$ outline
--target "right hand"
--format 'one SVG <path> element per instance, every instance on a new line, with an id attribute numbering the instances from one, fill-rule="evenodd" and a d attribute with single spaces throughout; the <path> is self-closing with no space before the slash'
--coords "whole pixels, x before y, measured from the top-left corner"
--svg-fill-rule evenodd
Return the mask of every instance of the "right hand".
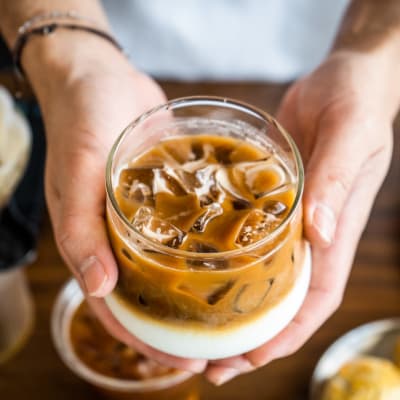
<path id="1" fill-rule="evenodd" d="M 72 37 L 67 37 L 61 32 L 49 39 L 42 38 L 29 44 L 26 49 L 24 65 L 39 101 L 45 123 L 47 144 L 46 174 L 45 178 L 47 203 L 58 247 L 63 258 L 81 285 L 92 308 L 106 328 L 113 336 L 159 362 L 183 369 L 199 372 L 204 369 L 207 361 L 183 359 L 162 353 L 146 345 L 128 333 L 114 317 L 106 306 L 103 297 L 112 291 L 116 283 L 118 272 L 116 262 L 109 244 L 105 224 L 105 169 L 107 156 L 114 141 L 125 126 L 143 112 L 167 100 L 159 86 L 150 78 L 133 69 L 125 57 L 107 43 L 96 37 L 90 38 L 85 32 L 81 36 L 83 48 L 79 43 L 71 44 Z M 46 54 L 42 63 L 38 61 L 38 55 Z M 51 50 L 34 47 L 53 46 Z"/>

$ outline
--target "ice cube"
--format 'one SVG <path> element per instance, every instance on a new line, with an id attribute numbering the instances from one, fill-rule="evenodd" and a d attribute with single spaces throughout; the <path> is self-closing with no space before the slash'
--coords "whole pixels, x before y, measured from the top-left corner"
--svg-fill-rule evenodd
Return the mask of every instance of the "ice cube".
<path id="1" fill-rule="evenodd" d="M 178 248 L 182 242 L 185 236 L 185 233 L 171 223 L 155 216 L 153 208 L 147 207 L 140 207 L 135 214 L 132 221 L 134 228 L 148 238 L 173 248 Z"/>
<path id="2" fill-rule="evenodd" d="M 290 182 L 290 177 L 285 166 L 283 164 L 277 157 L 272 156 L 264 160 L 239 163 L 235 165 L 233 174 L 240 176 L 242 173 L 242 178 L 246 186 L 256 199 L 263 197 L 283 186 Z"/>
<path id="3" fill-rule="evenodd" d="M 192 298 L 196 298 L 202 302 L 206 303 L 212 306 L 223 300 L 226 294 L 231 290 L 235 283 L 235 280 L 226 280 L 228 281 L 221 280 L 221 282 L 211 282 L 203 283 L 198 281 L 192 284 L 186 282 L 180 285 L 179 285 L 178 289 Z"/>
<path id="4" fill-rule="evenodd" d="M 193 158 L 191 142 L 187 141 L 176 138 L 177 139 L 170 139 L 163 143 L 163 146 L 166 152 L 170 154 L 179 164 L 182 164 Z"/>
<path id="5" fill-rule="evenodd" d="M 152 191 L 149 186 L 143 183 L 139 182 L 135 180 L 129 189 L 128 194 L 128 198 L 133 200 L 138 203 L 144 204 L 150 202 L 152 198 Z"/>
<path id="6" fill-rule="evenodd" d="M 213 203 L 213 199 L 208 195 L 203 195 L 199 197 L 200 205 L 203 208 Z"/>
<path id="7" fill-rule="evenodd" d="M 271 290 L 274 282 L 274 278 L 271 278 L 264 281 L 247 284 L 243 285 L 239 290 L 234 300 L 233 308 L 234 312 L 239 313 L 247 313 L 252 311 L 261 306 L 267 296 Z"/>
<path id="8" fill-rule="evenodd" d="M 204 186 L 208 186 L 216 181 L 214 175 L 217 168 L 218 167 L 214 164 L 210 164 L 196 170 L 195 172 L 195 176 L 197 181 L 199 185 Z"/>
<path id="9" fill-rule="evenodd" d="M 202 159 L 204 155 L 204 149 L 202 143 L 196 142 L 195 141 L 192 145 L 192 157 L 193 161 Z"/>
<path id="10" fill-rule="evenodd" d="M 182 167 L 185 171 L 193 173 L 202 168 L 204 168 L 211 164 L 212 164 L 211 156 L 213 151 L 213 146 L 209 144 L 194 143 L 192 146 L 192 152 L 193 156 L 191 157 L 191 161 L 184 163 Z"/>
<path id="11" fill-rule="evenodd" d="M 287 205 L 282 202 L 275 200 L 267 200 L 264 204 L 263 209 L 265 213 L 271 214 L 278 217 L 284 214 L 288 208 Z"/>
<path id="12" fill-rule="evenodd" d="M 212 270 L 219 269 L 223 269 L 227 268 L 227 260 L 220 258 L 216 256 L 212 258 L 207 258 L 206 256 L 201 259 L 193 258 L 187 260 L 187 264 L 194 269 L 207 269 Z M 218 253 L 218 249 L 213 246 L 203 242 L 193 240 L 188 247 L 188 251 L 199 253 Z"/>
<path id="13" fill-rule="evenodd" d="M 213 152 L 214 148 L 211 144 L 199 142 L 194 142 L 192 145 L 192 152 L 194 156 L 194 160 L 199 160 L 204 159 L 202 160 L 207 160 Z"/>
<path id="14" fill-rule="evenodd" d="M 226 165 L 231 163 L 231 159 L 230 157 L 233 150 L 232 146 L 220 145 L 219 146 L 215 146 L 214 151 L 216 160 L 221 164 Z"/>
<path id="15" fill-rule="evenodd" d="M 175 171 L 175 172 L 179 177 L 185 186 L 186 190 L 191 193 L 195 193 L 196 189 L 197 188 L 201 187 L 201 184 L 197 178 L 195 173 L 188 172 L 183 169 L 180 169 Z"/>
<path id="16" fill-rule="evenodd" d="M 239 245 L 244 246 L 254 243 L 260 240 L 266 236 L 278 225 L 279 221 L 274 215 L 268 214 L 258 209 L 252 209 L 249 213 L 241 228 L 237 237 L 236 238 L 235 243 Z"/>
<path id="17" fill-rule="evenodd" d="M 161 169 L 165 166 L 174 167 L 179 165 L 179 163 L 173 156 L 169 151 L 162 146 L 156 146 L 149 151 L 145 153 L 145 157 L 137 159 L 141 166 L 146 167 L 150 167 L 154 169 L 157 168 Z"/>
<path id="18" fill-rule="evenodd" d="M 217 164 L 205 164 L 202 162 L 198 163 L 194 162 L 198 164 L 196 167 L 192 164 L 190 168 L 186 168 L 188 163 L 183 164 L 182 168 L 173 170 L 168 172 L 175 180 L 179 182 L 181 186 L 186 192 L 195 194 L 200 198 L 210 197 L 210 198 L 223 202 L 223 191 L 217 188 L 215 177 L 215 173 L 217 168 Z"/>
<path id="19" fill-rule="evenodd" d="M 216 201 L 222 202 L 224 198 L 224 192 L 218 186 L 216 182 L 216 172 L 218 168 L 218 164 L 213 156 L 213 145 L 196 143 L 192 146 L 193 160 L 182 164 L 181 169 L 176 169 L 175 172 L 180 178 L 180 180 L 184 183 L 186 190 L 196 194 L 200 198 L 204 198 L 208 197 Z"/>
<path id="20" fill-rule="evenodd" d="M 119 179 L 120 183 L 124 190 L 124 193 L 128 198 L 131 191 L 132 186 L 138 184 L 136 183 L 141 183 L 145 185 L 150 188 L 152 186 L 153 176 L 153 168 L 149 167 L 133 167 L 131 168 L 126 168 L 121 171 Z"/>
<path id="21" fill-rule="evenodd" d="M 218 202 L 222 204 L 225 198 L 225 193 L 220 187 L 220 186 L 215 183 L 209 187 L 209 195 L 213 200 Z"/>
<path id="22" fill-rule="evenodd" d="M 220 187 L 229 195 L 234 199 L 237 199 L 243 201 L 248 201 L 243 192 L 240 188 L 240 181 L 234 174 L 235 171 L 231 168 L 227 167 L 219 167 L 215 174 L 216 183 Z"/>
<path id="23" fill-rule="evenodd" d="M 207 225 L 211 220 L 220 215 L 224 212 L 220 204 L 216 202 L 211 203 L 207 208 L 206 206 L 206 211 L 198 217 L 196 221 L 194 223 L 191 229 L 192 232 L 197 232 L 202 233 L 206 229 Z"/>
<path id="24" fill-rule="evenodd" d="M 217 165 L 212 164 L 207 166 L 196 171 L 195 175 L 198 182 L 198 186 L 194 189 L 196 194 L 199 198 L 203 196 L 208 196 L 212 198 L 216 201 L 223 202 L 223 192 L 217 187 L 215 174 L 216 174 Z"/>
<path id="25" fill-rule="evenodd" d="M 224 297 L 230 290 L 233 286 L 235 281 L 231 280 L 223 284 L 217 288 L 207 296 L 207 303 L 210 305 L 214 305 L 222 300 Z"/>
<path id="26" fill-rule="evenodd" d="M 174 169 L 173 173 L 176 179 L 180 181 L 187 193 L 197 193 L 199 196 L 203 194 L 208 193 L 208 189 L 210 185 L 214 183 L 212 175 L 213 170 L 212 166 L 208 166 L 204 167 L 203 164 L 200 169 L 196 170 L 187 171 L 184 164 L 181 169 Z"/>
<path id="27" fill-rule="evenodd" d="M 156 169 L 153 171 L 154 175 L 153 182 L 153 191 L 154 195 L 164 192 L 180 196 L 190 193 L 188 189 L 183 181 L 176 172 L 175 170 L 169 167 L 166 167 L 162 169 Z"/>

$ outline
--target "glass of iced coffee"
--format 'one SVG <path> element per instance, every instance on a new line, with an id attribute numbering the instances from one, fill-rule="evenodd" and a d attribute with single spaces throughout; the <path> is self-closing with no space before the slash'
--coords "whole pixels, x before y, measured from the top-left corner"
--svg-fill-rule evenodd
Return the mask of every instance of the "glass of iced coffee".
<path id="1" fill-rule="evenodd" d="M 303 167 L 298 151 L 292 139 L 270 115 L 246 104 L 229 99 L 210 97 L 194 97 L 175 100 L 151 110 L 130 124 L 119 137 L 109 156 L 106 175 L 108 233 L 119 268 L 119 276 L 116 288 L 105 300 L 114 315 L 132 334 L 151 346 L 167 353 L 183 357 L 215 359 L 237 355 L 255 348 L 273 337 L 289 323 L 303 302 L 310 279 L 310 253 L 302 235 L 301 199 L 303 188 Z"/>

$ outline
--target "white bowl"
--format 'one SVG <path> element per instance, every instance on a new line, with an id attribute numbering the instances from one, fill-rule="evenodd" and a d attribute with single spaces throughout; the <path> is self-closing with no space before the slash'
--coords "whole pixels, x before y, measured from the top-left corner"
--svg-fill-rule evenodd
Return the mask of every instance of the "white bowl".
<path id="1" fill-rule="evenodd" d="M 76 280 L 71 279 L 62 289 L 57 298 L 52 311 L 51 322 L 51 330 L 53 342 L 60 357 L 67 367 L 79 377 L 93 386 L 107 393 L 124 394 L 126 395 L 131 394 L 164 390 L 178 385 L 188 380 L 193 377 L 193 373 L 186 371 L 177 371 L 170 374 L 143 380 L 126 380 L 105 376 L 91 369 L 84 364 L 75 353 L 72 346 L 70 335 L 70 325 L 75 312 L 85 298 Z"/>

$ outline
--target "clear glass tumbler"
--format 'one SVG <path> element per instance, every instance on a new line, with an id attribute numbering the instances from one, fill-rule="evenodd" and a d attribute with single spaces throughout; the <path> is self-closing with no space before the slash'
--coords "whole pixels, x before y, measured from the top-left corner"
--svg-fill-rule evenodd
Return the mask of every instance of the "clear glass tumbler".
<path id="1" fill-rule="evenodd" d="M 243 353 L 257 347 L 274 336 L 288 324 L 301 306 L 308 288 L 311 267 L 309 249 L 302 236 L 302 215 L 301 202 L 303 187 L 303 168 L 299 153 L 292 139 L 272 116 L 249 105 L 229 99 L 210 97 L 191 97 L 171 101 L 144 114 L 129 125 L 120 136 L 111 150 L 106 171 L 107 215 L 109 237 L 119 268 L 119 276 L 116 288 L 105 300 L 117 319 L 134 335 L 159 350 L 182 357 L 216 359 Z M 211 252 L 204 250 L 191 251 L 173 248 L 157 242 L 144 235 L 121 210 L 115 194 L 122 170 L 136 157 L 167 138 L 178 137 L 195 137 L 199 135 L 210 135 L 234 138 L 250 143 L 272 154 L 284 164 L 290 178 L 273 194 L 277 199 L 289 184 L 293 202 L 283 221 L 265 236 L 254 242 L 229 251 Z M 226 235 L 229 228 L 221 224 L 215 232 L 215 236 Z"/>

